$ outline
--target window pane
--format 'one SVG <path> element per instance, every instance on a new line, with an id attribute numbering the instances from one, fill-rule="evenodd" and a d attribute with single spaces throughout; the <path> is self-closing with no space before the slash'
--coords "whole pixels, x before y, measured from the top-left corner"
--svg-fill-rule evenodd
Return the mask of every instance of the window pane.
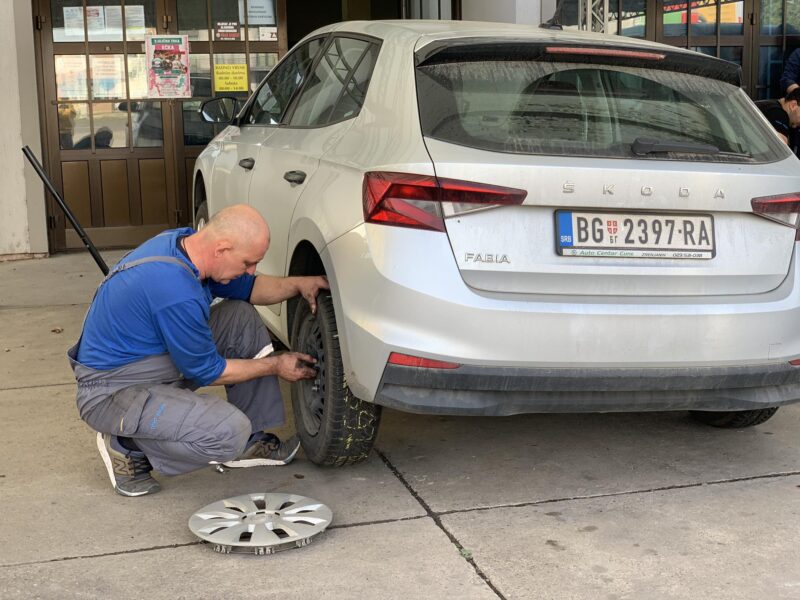
<path id="1" fill-rule="evenodd" d="M 301 84 L 315 56 L 325 40 L 315 39 L 295 48 L 279 66 L 272 70 L 266 82 L 260 89 L 245 120 L 247 124 L 268 125 L 278 124 L 294 93 Z"/>
<path id="2" fill-rule="evenodd" d="M 249 94 L 249 90 L 246 55 L 243 53 L 214 54 L 214 87 L 216 95 L 221 95 L 246 98 Z"/>
<path id="3" fill-rule="evenodd" d="M 378 52 L 378 46 L 370 44 L 366 54 L 357 66 L 352 78 L 347 84 L 344 93 L 340 97 L 332 113 L 328 122 L 336 122 L 356 116 L 363 105 Z"/>
<path id="4" fill-rule="evenodd" d="M 684 1 L 679 3 L 674 0 L 663 0 L 663 31 L 665 37 L 678 36 L 685 36 L 687 31 L 687 5 Z"/>
<path id="5" fill-rule="evenodd" d="M 743 48 L 739 46 L 724 46 L 720 48 L 720 53 L 719 58 L 731 62 L 735 63 L 741 66 L 742 64 Z"/>
<path id="6" fill-rule="evenodd" d="M 633 144 L 642 137 L 712 145 L 720 149 L 720 154 L 694 154 L 692 161 L 741 162 L 778 160 L 787 151 L 775 140 L 743 91 L 735 86 L 697 74 L 599 64 L 551 63 L 521 60 L 515 55 L 505 60 L 472 60 L 428 65 L 417 68 L 417 95 L 423 135 L 469 147 L 507 153 L 579 156 L 634 157 Z M 655 160 L 687 160 L 687 156 L 647 156 Z"/>
<path id="7" fill-rule="evenodd" d="M 126 38 L 129 41 L 143 41 L 146 35 L 153 35 L 157 33 L 157 20 L 155 0 L 127 0 L 124 9 L 125 14 Z"/>
<path id="8" fill-rule="evenodd" d="M 163 131 L 161 101 L 140 101 L 132 104 L 131 110 L 133 138 L 133 147 L 161 147 L 163 144 Z"/>
<path id="9" fill-rule="evenodd" d="M 240 23 L 240 16 L 238 0 L 214 0 L 211 5 L 212 11 L 212 21 L 213 39 L 216 41 L 235 41 L 244 40 L 244 29 Z"/>
<path id="10" fill-rule="evenodd" d="M 215 129 L 213 124 L 203 121 L 199 111 L 203 101 L 201 100 L 182 101 L 182 114 L 184 137 L 184 145 L 207 145 L 215 135 Z"/>
<path id="11" fill-rule="evenodd" d="M 626 36 L 633 37 L 645 37 L 646 15 L 646 10 L 647 0 L 622 0 L 622 12 L 621 33 Z"/>
<path id="12" fill-rule="evenodd" d="M 690 49 L 696 52 L 706 55 L 716 57 L 716 46 L 702 46 L 700 47 L 691 47 Z"/>
<path id="13" fill-rule="evenodd" d="M 760 0 L 761 4 L 761 33 L 768 35 L 780 35 L 783 31 L 783 17 L 782 8 L 783 0 Z"/>
<path id="14" fill-rule="evenodd" d="M 700 6 L 693 6 L 691 13 L 691 31 L 692 35 L 716 35 L 717 31 L 717 6 L 715 2 L 709 4 Z"/>
<path id="15" fill-rule="evenodd" d="M 53 27 L 53 42 L 85 42 L 84 14 L 82 6 L 82 0 L 54 0 L 51 7 L 51 16 Z"/>
<path id="16" fill-rule="evenodd" d="M 86 22 L 89 41 L 122 41 L 122 9 L 120 0 L 89 0 L 86 7 Z"/>
<path id="17" fill-rule="evenodd" d="M 88 100 L 88 94 L 86 64 L 85 55 L 54 55 L 57 91 L 57 96 L 58 100 Z"/>
<path id="18" fill-rule="evenodd" d="M 58 107 L 59 137 L 60 148 L 65 150 L 73 148 L 76 141 L 81 138 L 88 135 L 90 130 L 90 126 L 88 104 L 60 103 Z"/>
<path id="19" fill-rule="evenodd" d="M 786 0 L 786 33 L 794 35 L 800 33 L 800 3 L 794 0 Z"/>
<path id="20" fill-rule="evenodd" d="M 302 92 L 291 120 L 291 125 L 306 126 L 321 126 L 333 120 L 333 114 L 345 84 L 356 67 L 361 65 L 361 59 L 371 44 L 365 41 L 336 37 L 327 48 Z M 351 82 L 344 96 L 352 97 L 349 113 L 357 112 L 363 100 L 363 92 Z"/>
<path id="21" fill-rule="evenodd" d="M 248 22 L 248 39 L 252 41 L 278 41 L 278 35 L 276 13 L 276 4 L 275 0 L 248 0 L 247 4 L 248 10 L 247 14 Z M 245 0 L 239 0 L 240 19 L 244 22 L 243 13 Z"/>
<path id="22" fill-rule="evenodd" d="M 208 41 L 209 37 L 208 28 L 208 21 L 207 4 L 206 0 L 178 0 L 177 9 L 178 24 L 179 34 L 185 34 L 189 36 L 189 40 L 200 41 Z"/>
<path id="23" fill-rule="evenodd" d="M 129 92 L 129 98 L 146 98 L 148 93 L 147 84 L 146 54 L 127 54 L 128 64 Z"/>
<path id="24" fill-rule="evenodd" d="M 254 92 L 260 83 L 273 67 L 277 64 L 278 58 L 278 53 L 252 53 L 249 58 L 249 77 L 250 91 Z"/>
<path id="25" fill-rule="evenodd" d="M 94 126 L 94 141 L 96 149 L 128 147 L 128 121 L 127 106 L 122 107 L 117 103 L 93 103 L 92 107 Z M 74 149 L 87 149 L 91 147 L 91 141 L 87 136 L 76 141 Z"/>
<path id="26" fill-rule="evenodd" d="M 190 54 L 190 63 L 191 75 L 190 82 L 192 97 L 212 98 L 211 72 L 211 60 L 209 54 Z"/>
<path id="27" fill-rule="evenodd" d="M 783 70 L 783 61 L 780 47 L 775 46 L 773 47 L 760 47 L 759 52 L 758 99 L 767 99 L 780 97 L 781 93 L 779 81 Z"/>
<path id="28" fill-rule="evenodd" d="M 126 98 L 124 54 L 105 54 L 103 55 L 90 55 L 91 86 L 93 99 L 121 99 Z"/>
<path id="29" fill-rule="evenodd" d="M 741 1 L 724 3 L 721 5 L 720 20 L 720 35 L 743 35 L 744 11 L 744 3 Z"/>

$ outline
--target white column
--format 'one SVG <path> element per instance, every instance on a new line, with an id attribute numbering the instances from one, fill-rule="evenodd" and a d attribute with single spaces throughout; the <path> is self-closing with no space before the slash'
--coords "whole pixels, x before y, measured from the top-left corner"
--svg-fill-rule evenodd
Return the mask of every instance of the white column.
<path id="1" fill-rule="evenodd" d="M 462 20 L 517 23 L 532 25 L 538 25 L 551 17 L 555 4 L 552 0 L 553 9 L 550 9 L 548 0 L 462 0 Z M 542 14 L 545 9 L 543 3 L 548 5 L 549 14 Z"/>
<path id="2" fill-rule="evenodd" d="M 41 151 L 31 2 L 27 0 L 0 1 L 0 100 L 0 259 L 19 258 L 46 254 L 48 250 L 43 186 L 21 153 L 22 146 L 27 144 L 41 158 Z"/>

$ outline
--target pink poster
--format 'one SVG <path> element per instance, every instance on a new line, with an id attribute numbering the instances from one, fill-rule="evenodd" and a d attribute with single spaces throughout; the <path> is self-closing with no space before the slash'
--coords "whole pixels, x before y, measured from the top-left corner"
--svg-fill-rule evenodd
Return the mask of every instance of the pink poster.
<path id="1" fill-rule="evenodd" d="M 172 36 L 146 36 L 146 56 L 148 72 L 148 98 L 191 98 L 188 35 Z"/>

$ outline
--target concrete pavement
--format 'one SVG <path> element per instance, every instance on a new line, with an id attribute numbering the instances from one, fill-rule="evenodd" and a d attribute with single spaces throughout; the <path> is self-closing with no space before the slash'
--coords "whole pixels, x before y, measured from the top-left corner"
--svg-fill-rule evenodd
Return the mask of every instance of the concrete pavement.
<path id="1" fill-rule="evenodd" d="M 320 469 L 301 457 L 287 467 L 234 470 L 221 475 L 209 469 L 174 478 L 162 478 L 162 493 L 130 500 L 113 494 L 89 429 L 76 417 L 73 381 L 63 353 L 79 334 L 81 320 L 101 275 L 87 253 L 0 264 L 0 486 L 0 500 L 6 513 L 0 521 L 0 597 L 5 598 L 453 598 L 747 598 L 800 598 L 800 572 L 797 542 L 800 526 L 800 406 L 786 407 L 763 426 L 740 431 L 717 430 L 694 423 L 683 413 L 596 415 L 534 415 L 492 419 L 418 416 L 386 410 L 375 453 L 362 465 L 343 469 Z M 243 493 L 278 490 L 313 496 L 334 510 L 334 525 L 308 547 L 265 557 L 218 555 L 193 537 L 186 524 L 193 511 L 213 501 Z M 110 264 L 122 253 L 103 253 Z"/>

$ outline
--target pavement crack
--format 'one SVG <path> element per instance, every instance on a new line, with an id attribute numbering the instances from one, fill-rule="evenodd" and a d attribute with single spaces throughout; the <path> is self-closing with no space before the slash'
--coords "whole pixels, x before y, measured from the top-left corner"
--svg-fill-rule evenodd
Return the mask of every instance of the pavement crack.
<path id="1" fill-rule="evenodd" d="M 74 556 L 62 557 L 45 560 L 6 564 L 7 565 L 0 565 L 0 568 L 10 568 L 14 567 L 38 565 L 77 560 L 99 558 L 122 555 L 134 554 L 156 550 L 171 549 L 199 545 L 205 543 L 201 541 L 178 544 L 163 545 L 120 551 L 96 554 Z"/>
<path id="2" fill-rule="evenodd" d="M 455 509 L 434 513 L 438 516 L 484 511 L 506 508 L 521 508 L 554 503 L 570 501 L 590 500 L 643 494 L 666 491 L 687 489 L 715 485 L 720 485 L 758 480 L 788 477 L 800 475 L 800 471 L 782 472 L 731 478 L 701 482 L 663 486 L 637 490 L 625 490 L 625 491 L 562 497 L 516 503 L 510 503 L 470 508 Z"/>
<path id="3" fill-rule="evenodd" d="M 472 556 L 464 548 L 455 535 L 442 523 L 441 518 L 442 514 L 432 510 L 428 504 L 413 487 L 404 476 L 391 462 L 384 453 L 375 448 L 376 453 L 389 469 L 427 513 L 427 515 L 447 537 L 459 552 L 466 562 L 469 563 L 475 572 L 500 600 L 506 600 L 506 598 L 477 564 Z"/>
<path id="4" fill-rule="evenodd" d="M 33 389 L 38 388 L 44 388 L 66 386 L 75 386 L 75 380 L 70 382 L 57 383 L 47 384 L 42 384 L 29 386 L 7 387 L 0 387 L 0 392 L 8 391 L 21 390 Z"/>

